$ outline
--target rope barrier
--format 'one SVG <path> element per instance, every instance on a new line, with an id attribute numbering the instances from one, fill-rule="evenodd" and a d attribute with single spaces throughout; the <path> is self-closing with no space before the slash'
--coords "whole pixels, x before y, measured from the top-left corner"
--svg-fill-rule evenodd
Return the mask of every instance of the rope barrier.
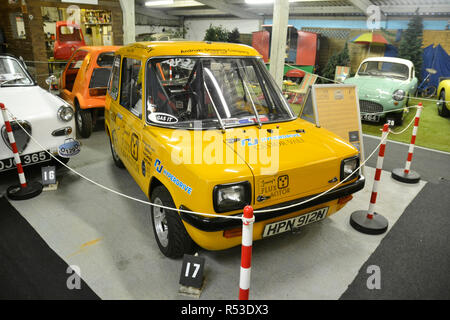
<path id="1" fill-rule="evenodd" d="M 159 208 L 186 213 L 206 216 L 243 220 L 242 215 L 230 216 L 207 213 L 196 212 L 177 208 L 174 208 L 156 204 L 143 200 L 132 197 L 105 186 L 83 175 L 65 164 L 48 151 L 30 134 L 22 127 L 20 123 L 16 121 L 19 126 L 41 149 L 47 153 L 60 164 L 87 181 L 105 190 L 125 198 L 148 205 L 154 206 Z M 377 147 L 372 152 L 366 160 L 362 162 L 358 168 L 353 171 L 350 175 L 334 186 L 327 190 L 311 198 L 305 200 L 299 203 L 292 204 L 284 207 L 269 209 L 265 209 L 255 210 L 254 213 L 272 212 L 287 209 L 298 206 L 316 199 L 335 189 L 350 178 L 353 174 L 359 171 L 362 167 L 374 154 L 378 148 L 384 141 L 384 139 L 382 139 Z M 6 110 L 14 121 L 18 119 L 7 109 Z"/>

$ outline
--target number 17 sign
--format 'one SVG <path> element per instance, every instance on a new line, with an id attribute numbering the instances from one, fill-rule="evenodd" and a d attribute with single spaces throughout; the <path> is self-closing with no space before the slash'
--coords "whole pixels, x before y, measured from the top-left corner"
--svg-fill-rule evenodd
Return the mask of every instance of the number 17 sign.
<path id="1" fill-rule="evenodd" d="M 191 255 L 186 255 L 185 253 L 183 260 L 180 279 L 180 284 L 187 287 L 191 287 L 199 289 L 202 287 L 203 281 L 203 273 L 205 261 L 205 258 Z"/>

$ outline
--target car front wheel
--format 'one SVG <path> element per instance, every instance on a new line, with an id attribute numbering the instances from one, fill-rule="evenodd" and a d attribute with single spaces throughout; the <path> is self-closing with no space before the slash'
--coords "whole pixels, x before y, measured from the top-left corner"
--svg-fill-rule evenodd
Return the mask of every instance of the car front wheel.
<path id="1" fill-rule="evenodd" d="M 450 115 L 450 111 L 446 108 L 445 95 L 445 90 L 441 90 L 439 97 L 438 103 L 437 104 L 438 114 L 443 117 L 449 117 Z"/>
<path id="2" fill-rule="evenodd" d="M 77 107 L 76 112 L 76 119 L 77 131 L 82 138 L 89 138 L 92 132 L 93 126 L 92 114 L 90 110 L 86 110 L 82 109 L 79 107 Z"/>
<path id="3" fill-rule="evenodd" d="M 186 230 L 177 211 L 153 206 L 151 206 L 151 217 L 154 234 L 160 251 L 166 256 L 170 258 L 179 258 L 188 253 L 192 253 L 195 245 Z M 151 202 L 157 205 L 174 208 L 175 206 L 169 191 L 162 185 L 156 187 L 152 193 L 151 198 Z"/>
<path id="4" fill-rule="evenodd" d="M 115 149 L 115 147 L 113 143 L 111 137 L 110 139 L 110 147 L 113 160 L 115 165 L 120 168 L 124 168 L 124 165 L 120 158 Z"/>

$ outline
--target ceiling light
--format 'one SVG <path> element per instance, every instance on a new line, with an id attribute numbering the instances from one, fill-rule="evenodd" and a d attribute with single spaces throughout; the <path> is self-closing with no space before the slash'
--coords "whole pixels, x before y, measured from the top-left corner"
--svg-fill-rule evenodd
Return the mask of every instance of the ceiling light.
<path id="1" fill-rule="evenodd" d="M 151 6 L 168 5 L 173 4 L 174 0 L 158 0 L 154 1 L 149 1 L 145 2 L 145 6 Z"/>

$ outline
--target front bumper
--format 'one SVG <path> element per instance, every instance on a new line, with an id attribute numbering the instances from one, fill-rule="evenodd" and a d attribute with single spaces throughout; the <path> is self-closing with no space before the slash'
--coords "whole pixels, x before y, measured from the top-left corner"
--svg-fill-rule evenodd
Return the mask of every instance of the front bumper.
<path id="1" fill-rule="evenodd" d="M 313 195 L 268 207 L 261 209 L 274 209 L 271 212 L 255 213 L 255 223 L 284 216 L 299 211 L 338 199 L 352 194 L 359 191 L 364 188 L 365 182 L 364 176 L 359 176 L 355 182 L 349 184 L 333 190 L 315 199 L 300 205 L 285 209 L 277 210 L 277 208 L 281 208 L 290 205 L 304 201 L 318 195 Z M 241 226 L 241 221 L 236 219 L 218 218 L 209 218 L 184 212 L 179 213 L 184 222 L 199 230 L 207 232 L 213 232 L 237 228 Z M 180 209 L 189 210 L 189 209 L 180 205 Z M 240 213 L 235 215 L 241 215 Z"/>

